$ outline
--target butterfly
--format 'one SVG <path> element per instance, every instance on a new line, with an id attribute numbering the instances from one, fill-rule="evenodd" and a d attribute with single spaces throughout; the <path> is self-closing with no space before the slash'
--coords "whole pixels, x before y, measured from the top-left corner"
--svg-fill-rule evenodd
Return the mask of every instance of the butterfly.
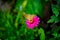
<path id="1" fill-rule="evenodd" d="M 24 12 L 23 14 L 26 19 L 29 20 L 32 24 L 34 16 L 37 16 L 35 15 L 27 14 Z"/>

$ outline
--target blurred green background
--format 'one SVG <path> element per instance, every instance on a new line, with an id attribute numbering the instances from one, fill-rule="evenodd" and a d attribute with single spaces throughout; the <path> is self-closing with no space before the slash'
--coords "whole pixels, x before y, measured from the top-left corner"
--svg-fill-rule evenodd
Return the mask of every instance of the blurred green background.
<path id="1" fill-rule="evenodd" d="M 0 40 L 60 40 L 60 0 L 0 0 Z M 36 26 L 34 29 L 31 29 L 27 28 L 26 24 L 26 20 L 23 16 L 23 12 L 25 12 L 27 14 L 31 14 L 32 16 L 32 14 L 36 15 L 40 18 L 40 22 L 37 28 Z"/>

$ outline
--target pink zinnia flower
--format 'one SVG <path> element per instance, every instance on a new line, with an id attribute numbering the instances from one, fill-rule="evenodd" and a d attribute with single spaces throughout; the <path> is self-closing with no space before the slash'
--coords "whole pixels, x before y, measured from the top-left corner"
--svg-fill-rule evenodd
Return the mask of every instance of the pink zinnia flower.
<path id="1" fill-rule="evenodd" d="M 40 22 L 39 17 L 35 16 L 34 16 L 32 20 L 28 21 L 30 20 L 26 20 L 27 27 L 31 29 L 33 29 L 33 28 L 38 26 L 39 22 Z"/>

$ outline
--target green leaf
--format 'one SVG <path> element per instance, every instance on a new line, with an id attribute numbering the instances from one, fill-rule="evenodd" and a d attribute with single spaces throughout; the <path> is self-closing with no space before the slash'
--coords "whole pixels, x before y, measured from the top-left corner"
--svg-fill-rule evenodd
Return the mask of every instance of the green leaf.
<path id="1" fill-rule="evenodd" d="M 38 31 L 38 34 L 40 34 L 40 40 L 45 40 L 45 36 L 44 31 L 41 27 Z"/>
<path id="2" fill-rule="evenodd" d="M 50 21 L 49 19 L 47 23 L 53 23 L 54 21 L 54 19 L 50 19 Z"/>
<path id="3" fill-rule="evenodd" d="M 26 14 L 27 13 L 39 15 L 41 18 L 43 15 L 43 6 L 39 1 L 41 0 L 36 1 L 38 0 L 33 0 L 35 1 L 29 1 L 28 0 L 27 5 L 25 9 Z"/>
<path id="4" fill-rule="evenodd" d="M 47 23 L 54 23 L 52 22 L 56 23 L 59 22 L 59 18 L 53 15 L 52 17 L 51 15 L 51 19 L 49 19 Z"/>
<path id="5" fill-rule="evenodd" d="M 59 21 L 58 17 L 55 18 L 55 23 L 58 23 L 60 20 Z"/>
<path id="6" fill-rule="evenodd" d="M 55 39 L 57 37 L 57 33 L 55 32 L 52 34 L 54 37 Z"/>
<path id="7" fill-rule="evenodd" d="M 51 20 L 50 18 L 47 23 L 53 23 L 55 20 L 55 16 L 51 16 Z"/>
<path id="8" fill-rule="evenodd" d="M 56 17 L 57 15 L 58 17 L 59 13 L 57 5 L 52 5 L 52 10 Z"/>

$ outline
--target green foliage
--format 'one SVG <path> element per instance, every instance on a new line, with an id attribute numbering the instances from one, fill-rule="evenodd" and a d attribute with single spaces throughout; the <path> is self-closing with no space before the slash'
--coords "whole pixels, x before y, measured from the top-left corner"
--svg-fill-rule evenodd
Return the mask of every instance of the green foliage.
<path id="1" fill-rule="evenodd" d="M 17 0 L 14 11 L 19 11 L 20 9 L 21 4 L 22 6 L 23 0 Z"/>
<path id="2" fill-rule="evenodd" d="M 58 4 L 54 5 L 54 4 L 51 4 L 51 8 L 52 8 L 53 15 L 50 18 L 47 23 L 53 23 L 50 26 L 53 25 L 53 27 L 50 27 L 53 28 L 54 30 L 52 30 L 48 32 L 48 36 L 50 33 L 53 36 L 53 38 L 51 38 L 49 37 L 49 40 L 59 40 L 60 39 L 60 34 L 59 34 L 59 31 L 60 31 L 60 26 L 54 26 L 54 25 L 56 25 L 56 23 L 59 23 L 60 22 L 60 16 L 59 16 L 60 14 L 59 12 L 60 10 L 59 10 L 60 8 L 59 8 L 59 0 L 57 1 Z M 55 27 L 56 27 L 56 28 Z M 54 28 L 55 28 L 55 29 Z"/>
<path id="3" fill-rule="evenodd" d="M 55 16 L 57 17 L 59 14 L 58 6 L 56 5 L 52 5 L 52 10 Z"/>
<path id="4" fill-rule="evenodd" d="M 38 34 L 40 34 L 40 40 L 45 40 L 45 36 L 44 31 L 41 27 L 38 31 Z"/>
<path id="5" fill-rule="evenodd" d="M 32 2 L 28 1 L 27 5 L 25 10 L 26 10 L 27 13 L 36 14 L 36 13 L 41 16 L 42 16 L 42 11 L 43 7 L 42 4 L 37 1 Z M 40 10 L 40 14 L 39 12 Z"/>
<path id="6" fill-rule="evenodd" d="M 1 40 L 60 40 L 60 26 L 58 24 L 60 24 L 59 22 L 60 22 L 60 13 L 59 12 L 60 10 L 59 10 L 60 8 L 59 8 L 59 5 L 58 2 L 60 2 L 60 0 L 57 0 L 57 4 L 55 5 L 53 3 L 51 3 L 52 0 L 50 1 L 50 0 L 16 0 L 16 3 L 14 3 L 14 0 L 13 0 L 13 4 L 15 4 L 14 9 L 12 9 L 13 7 L 12 7 L 13 5 L 12 6 L 10 4 L 12 3 L 12 0 L 10 1 L 10 0 L 8 0 L 7 2 L 10 3 L 10 4 L 5 5 L 5 3 L 2 4 L 5 6 L 3 8 L 1 2 L 0 2 L 0 6 L 1 8 L 0 8 L 0 38 Z M 30 29 L 27 27 L 27 25 L 26 25 L 26 19 L 23 17 L 23 12 L 25 12 L 26 14 L 35 14 L 35 15 L 38 15 L 41 19 L 40 20 L 39 26 L 36 27 L 36 28 L 33 29 Z M 50 16 L 50 19 L 47 21 L 47 23 L 43 20 L 43 15 L 45 10 L 44 8 L 46 4 L 50 4 L 51 8 L 52 8 L 52 12 L 53 12 L 52 16 Z M 42 28 L 48 25 L 48 28 L 45 29 L 45 28 Z M 52 38 L 49 35 L 51 35 L 52 36 Z M 52 24 L 49 24 L 49 23 L 52 23 Z M 48 8 L 49 10 L 51 10 Z M 46 17 L 45 19 L 47 19 Z M 41 24 L 42 26 L 40 26 Z M 49 27 L 51 27 L 51 29 Z M 49 29 L 48 31 L 47 29 Z M 7 6 L 7 5 L 9 5 Z M 13 10 L 11 11 L 11 10 Z M 42 22 L 44 22 L 42 23 Z M 46 24 L 48 24 L 46 25 Z M 8 1 L 9 1 L 9 2 Z M 11 2 L 11 3 L 10 2 Z M 51 4 L 50 3 L 51 3 Z M 9 7 L 8 7 L 9 6 Z M 49 13 L 50 14 L 50 13 Z M 46 15 L 45 15 L 46 16 Z M 46 24 L 45 24 L 46 23 Z M 43 25 L 42 24 L 43 24 Z M 56 26 L 55 26 L 56 25 Z M 52 27 L 51 26 L 52 26 Z M 38 38 L 39 37 L 39 38 Z"/>
<path id="7" fill-rule="evenodd" d="M 42 12 L 43 8 L 43 7 L 42 3 L 38 2 L 41 0 L 36 1 L 38 0 L 28 0 L 26 5 L 24 9 L 22 5 L 22 3 L 25 1 L 21 0 L 23 1 L 18 1 L 16 2 L 15 11 L 20 11 L 20 6 L 22 6 L 22 11 L 23 9 L 26 13 L 31 14 L 35 14 L 40 16 L 41 18 L 43 15 L 43 10 Z"/>
<path id="8" fill-rule="evenodd" d="M 59 18 L 60 17 L 57 17 L 53 15 L 52 17 L 51 15 L 51 19 L 47 22 L 50 23 L 58 23 L 60 21 Z"/>
<path id="9" fill-rule="evenodd" d="M 52 3 L 51 7 L 52 5 L 52 10 L 54 15 L 50 17 L 52 18 L 49 20 L 48 19 L 48 23 L 58 23 L 60 21 L 59 18 L 60 16 L 58 16 L 59 14 L 59 10 L 57 5 L 53 5 Z"/>

